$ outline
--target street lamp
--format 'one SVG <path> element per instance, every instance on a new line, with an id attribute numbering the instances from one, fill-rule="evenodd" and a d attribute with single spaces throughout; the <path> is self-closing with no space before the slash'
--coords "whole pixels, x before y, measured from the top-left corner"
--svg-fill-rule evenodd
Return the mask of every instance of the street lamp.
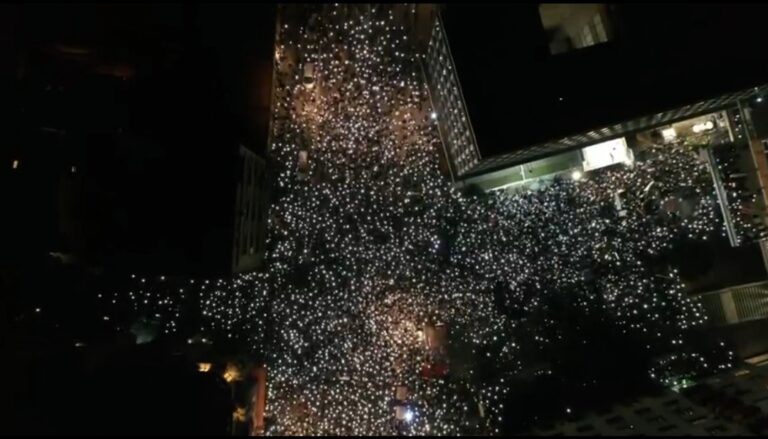
<path id="1" fill-rule="evenodd" d="M 583 173 L 582 172 L 578 170 L 574 170 L 571 174 L 571 176 L 574 181 L 578 181 L 579 180 L 583 177 Z"/>

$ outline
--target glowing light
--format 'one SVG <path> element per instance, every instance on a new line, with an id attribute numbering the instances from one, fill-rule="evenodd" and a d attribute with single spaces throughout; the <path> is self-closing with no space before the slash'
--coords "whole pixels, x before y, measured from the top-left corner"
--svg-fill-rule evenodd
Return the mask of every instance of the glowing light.
<path id="1" fill-rule="evenodd" d="M 582 155 L 584 158 L 583 166 L 585 171 L 590 171 L 620 163 L 629 164 L 633 163 L 633 155 L 626 142 L 624 137 L 603 142 L 582 148 Z"/>
<path id="2" fill-rule="evenodd" d="M 712 130 L 714 127 L 714 125 L 712 121 L 707 121 L 705 122 L 696 124 L 692 127 L 692 131 L 695 133 L 700 133 L 706 131 Z"/>
<path id="3" fill-rule="evenodd" d="M 230 383 L 234 381 L 237 381 L 241 379 L 241 374 L 239 368 L 230 362 L 227 366 L 222 376 L 226 382 Z"/>
<path id="4" fill-rule="evenodd" d="M 472 198 L 457 192 L 440 170 L 439 135 L 425 85 L 409 63 L 409 46 L 389 20 L 335 19 L 332 7 L 310 37 L 299 25 L 280 30 L 288 51 L 313 64 L 314 90 L 304 88 L 302 66 L 278 60 L 280 87 L 275 105 L 275 134 L 272 151 L 279 194 L 271 205 L 264 270 L 223 279 L 136 278 L 126 292 L 106 296 L 104 316 L 123 301 L 140 316 L 150 316 L 163 334 L 175 334 L 191 299 L 200 301 L 201 324 L 193 340 L 234 342 L 266 357 L 270 373 L 268 407 L 274 421 L 266 435 L 391 435 L 392 399 L 403 398 L 394 409 L 405 435 L 457 435 L 465 431 L 461 423 L 468 411 L 482 406 L 481 432 L 497 432 L 502 422 L 503 402 L 524 362 L 518 353 L 521 345 L 549 353 L 564 341 L 552 303 L 568 301 L 587 315 L 604 312 L 618 336 L 641 339 L 651 352 L 674 353 L 677 359 L 661 362 L 649 372 L 663 380 L 679 368 L 680 358 L 703 368 L 703 357 L 681 355 L 686 343 L 670 343 L 703 322 L 701 304 L 686 297 L 676 269 L 659 272 L 649 269 L 646 263 L 673 248 L 680 239 L 702 239 L 720 233 L 720 219 L 707 168 L 686 150 L 670 146 L 648 147 L 648 158 L 630 167 L 612 167 L 580 179 L 557 179 L 534 191 L 500 192 Z M 682 190 L 693 195 L 690 217 L 672 216 L 662 221 L 642 203 L 648 197 L 667 197 Z M 459 342 L 476 358 L 492 359 L 481 377 L 473 376 L 477 363 L 466 364 L 469 377 L 438 379 L 453 368 L 444 348 Z M 617 222 L 613 199 L 619 190 L 635 195 L 621 201 L 626 214 Z M 223 377 L 230 383 L 241 375 L 235 364 L 226 367 Z M 442 324 L 438 342 L 428 332 Z"/>
<path id="5" fill-rule="evenodd" d="M 247 415 L 245 407 L 242 407 L 238 406 L 233 412 L 233 420 L 236 422 L 245 422 L 246 420 Z"/>
<path id="6" fill-rule="evenodd" d="M 662 136 L 665 142 L 669 142 L 675 140 L 677 136 L 676 130 L 675 129 L 670 127 L 670 128 L 665 129 L 661 130 Z"/>

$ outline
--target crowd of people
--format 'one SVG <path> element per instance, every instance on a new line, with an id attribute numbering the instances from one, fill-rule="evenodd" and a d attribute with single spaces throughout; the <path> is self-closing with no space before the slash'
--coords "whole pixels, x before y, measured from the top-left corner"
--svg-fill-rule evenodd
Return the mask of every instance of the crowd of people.
<path id="1" fill-rule="evenodd" d="M 280 32 L 272 155 L 277 167 L 265 271 L 217 281 L 188 280 L 184 285 L 137 281 L 135 291 L 104 296 L 109 307 L 126 297 L 139 313 L 156 315 L 164 331 L 175 332 L 184 294 L 200 296 L 205 331 L 246 340 L 250 349 L 266 354 L 269 373 L 270 434 L 491 434 L 503 432 L 504 401 L 515 376 L 531 358 L 549 360 L 549 373 L 559 373 L 551 360 L 597 340 L 580 339 L 566 321 L 573 315 L 596 319 L 620 336 L 633 341 L 652 358 L 689 358 L 700 358 L 699 367 L 727 367 L 727 361 L 718 363 L 685 351 L 685 333 L 705 320 L 700 305 L 685 296 L 678 270 L 666 263 L 665 252 L 687 239 L 706 240 L 723 234 L 707 170 L 689 149 L 656 147 L 649 158 L 629 167 L 603 169 L 577 181 L 562 177 L 534 192 L 469 195 L 457 192 L 439 167 L 439 137 L 408 35 L 384 6 L 353 15 L 346 6 L 323 6 L 308 27 L 284 25 Z M 419 372 L 431 367 L 423 329 L 438 324 L 448 327 L 448 373 L 426 376 Z M 395 410 L 393 402 L 396 385 L 408 388 L 405 410 Z M 307 63 L 312 64 L 312 78 L 304 78 Z M 668 368 L 653 375 L 679 373 Z"/>

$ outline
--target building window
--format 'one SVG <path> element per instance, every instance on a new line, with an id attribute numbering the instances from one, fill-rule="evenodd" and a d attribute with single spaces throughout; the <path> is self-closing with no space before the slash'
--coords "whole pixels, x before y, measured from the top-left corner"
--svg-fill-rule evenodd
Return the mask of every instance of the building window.
<path id="1" fill-rule="evenodd" d="M 581 42 L 580 47 L 587 47 L 595 44 L 591 29 L 590 24 L 586 24 L 583 28 L 581 36 Z"/>
<path id="2" fill-rule="evenodd" d="M 586 3 L 582 4 L 540 4 L 539 9 L 542 25 L 549 38 L 549 47 L 552 54 L 563 53 L 607 42 L 611 39 L 610 24 L 606 4 Z"/>
<path id="3" fill-rule="evenodd" d="M 663 129 L 662 128 L 661 132 L 663 139 L 665 143 L 674 141 L 676 139 L 677 135 L 677 134 L 676 130 L 672 127 L 669 128 Z"/>
<path id="4" fill-rule="evenodd" d="M 597 43 L 603 43 L 608 41 L 607 33 L 604 26 L 602 16 L 600 13 L 594 15 L 593 21 L 593 25 L 595 30 L 596 39 Z"/>

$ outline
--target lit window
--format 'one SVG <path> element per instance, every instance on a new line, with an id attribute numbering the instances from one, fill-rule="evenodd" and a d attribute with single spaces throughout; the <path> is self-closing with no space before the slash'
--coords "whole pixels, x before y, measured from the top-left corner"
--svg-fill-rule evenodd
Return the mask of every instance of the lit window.
<path id="1" fill-rule="evenodd" d="M 671 128 L 664 129 L 661 131 L 664 141 L 667 142 L 674 141 L 677 136 L 676 130 L 674 128 L 670 127 Z"/>
<path id="2" fill-rule="evenodd" d="M 606 4 L 590 3 L 583 4 L 543 4 L 538 7 L 543 28 L 547 32 L 549 39 L 550 53 L 557 54 L 606 42 L 610 40 L 610 24 Z"/>
<path id="3" fill-rule="evenodd" d="M 593 23 L 597 40 L 597 43 L 603 43 L 608 41 L 607 33 L 603 24 L 603 20 L 601 14 L 594 14 Z"/>
<path id="4" fill-rule="evenodd" d="M 237 407 L 233 413 L 233 420 L 237 422 L 245 422 L 246 420 L 246 411 L 245 407 Z"/>
<path id="5" fill-rule="evenodd" d="M 591 29 L 589 24 L 585 25 L 582 31 L 581 38 L 581 43 L 580 47 L 587 47 L 595 44 L 594 39 L 592 35 Z"/>
<path id="6" fill-rule="evenodd" d="M 12 165 L 12 169 L 18 169 L 18 168 L 20 164 L 19 160 L 13 160 Z"/>
<path id="7" fill-rule="evenodd" d="M 224 371 L 223 376 L 226 382 L 230 383 L 241 379 L 241 376 L 239 368 L 235 364 L 229 363 Z"/>
<path id="8" fill-rule="evenodd" d="M 711 120 L 693 125 L 692 131 L 697 134 L 705 131 L 709 131 L 713 129 L 714 129 L 714 124 Z"/>

